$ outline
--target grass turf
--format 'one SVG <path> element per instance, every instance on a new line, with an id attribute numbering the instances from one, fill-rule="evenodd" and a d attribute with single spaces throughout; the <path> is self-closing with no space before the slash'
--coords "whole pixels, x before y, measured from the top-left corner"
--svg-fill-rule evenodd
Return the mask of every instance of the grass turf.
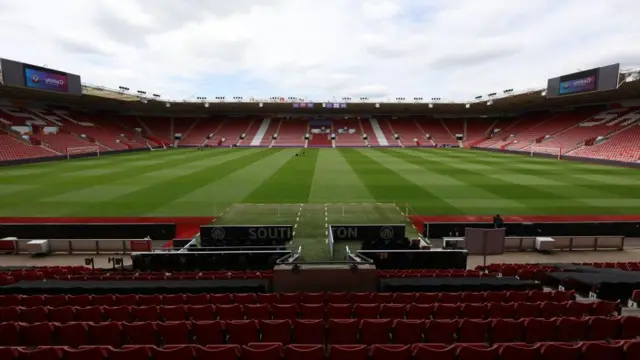
<path id="1" fill-rule="evenodd" d="M 426 215 L 490 215 L 495 213 L 518 215 L 640 214 L 640 173 L 636 170 L 506 154 L 457 149 L 307 149 L 306 157 L 294 157 L 295 149 L 234 148 L 199 151 L 187 149 L 127 154 L 0 168 L 0 216 L 220 216 L 220 224 L 296 224 L 295 244 L 300 243 L 313 259 L 326 255 L 326 225 L 333 223 L 400 223 L 404 213 Z"/>

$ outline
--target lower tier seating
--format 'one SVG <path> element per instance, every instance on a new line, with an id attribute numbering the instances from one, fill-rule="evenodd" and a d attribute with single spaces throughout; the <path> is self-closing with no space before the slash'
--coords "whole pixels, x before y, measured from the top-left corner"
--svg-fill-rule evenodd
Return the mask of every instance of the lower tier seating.
<path id="1" fill-rule="evenodd" d="M 532 343 L 552 341 L 562 342 L 581 341 L 628 340 L 640 337 L 640 317 L 628 317 L 544 318 L 477 320 L 470 319 L 452 320 L 332 319 L 326 322 L 322 320 L 259 320 L 140 322 L 73 322 L 64 324 L 45 322 L 30 324 L 10 322 L 0 323 L 0 346 L 109 346 L 117 348 L 127 345 L 146 345 L 161 346 L 181 344 L 238 344 L 243 345 L 254 342 L 269 342 L 313 344 L 357 344 L 470 343 Z"/>
<path id="2" fill-rule="evenodd" d="M 106 346 L 83 347 L 79 348 L 59 347 L 39 347 L 34 349 L 19 347 L 0 347 L 0 357 L 4 360 L 182 360 L 411 360 L 630 360 L 640 359 L 640 340 L 599 342 L 516 344 L 499 344 L 491 346 L 484 344 L 459 344 L 455 345 L 437 344 L 425 344 L 403 345 L 393 344 L 355 345 L 333 345 L 326 347 L 311 344 L 289 345 L 284 346 L 280 343 L 236 345 L 177 345 L 162 347 L 133 345 L 117 349 Z"/>

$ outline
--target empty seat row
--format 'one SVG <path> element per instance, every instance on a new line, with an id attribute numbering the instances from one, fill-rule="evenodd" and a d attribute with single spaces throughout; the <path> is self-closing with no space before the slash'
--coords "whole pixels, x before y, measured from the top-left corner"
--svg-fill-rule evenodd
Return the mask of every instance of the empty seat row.
<path id="1" fill-rule="evenodd" d="M 126 305 L 131 306 L 166 305 L 199 305 L 212 304 L 217 305 L 262 303 L 267 304 L 319 304 L 330 303 L 337 304 L 374 303 L 421 304 L 444 303 L 452 304 L 463 303 L 508 302 L 562 302 L 575 300 L 575 291 L 539 291 L 507 291 L 436 293 L 332 293 L 256 293 L 193 294 L 139 295 L 135 294 L 115 295 L 0 295 L 0 307 L 13 306 L 31 307 L 40 306 L 58 307 L 63 306 L 80 306 L 84 307 L 93 305 L 110 306 Z"/>
<path id="2" fill-rule="evenodd" d="M 448 278 L 452 277 L 456 278 L 469 277 L 495 277 L 496 274 L 477 271 L 475 270 L 437 270 L 427 269 L 423 270 L 420 269 L 416 270 L 378 270 L 377 273 L 378 277 L 383 278 L 407 278 L 442 277 Z"/>
<path id="3" fill-rule="evenodd" d="M 606 316 L 618 314 L 618 303 L 603 301 L 585 302 L 569 301 L 560 303 L 550 302 L 524 303 L 440 304 L 413 304 L 409 305 L 399 304 L 291 304 L 202 305 L 148 306 L 101 306 L 79 307 L 66 306 L 60 307 L 0 307 L 0 322 L 19 322 L 32 323 L 49 321 L 63 323 L 77 321 L 93 322 L 112 321 L 176 321 L 193 320 L 292 319 L 358 318 L 425 319 L 452 319 L 461 318 L 474 319 L 497 318 L 519 318 L 540 317 L 544 318 L 565 317 Z"/>
<path id="4" fill-rule="evenodd" d="M 582 319 L 572 318 L 544 319 L 536 318 L 513 320 L 504 319 L 488 320 L 445 320 L 333 319 L 326 322 L 319 320 L 242 320 L 195 322 L 142 322 L 70 323 L 66 324 L 50 323 L 25 324 L 21 323 L 0 323 L 0 346 L 27 346 L 60 345 L 68 346 L 101 345 L 119 347 L 125 344 L 150 345 L 195 344 L 246 344 L 252 342 L 270 342 L 316 344 L 387 343 L 406 344 L 426 342 L 431 343 L 488 343 L 597 340 L 614 339 L 633 339 L 640 335 L 640 317 L 591 317 Z"/>
<path id="5" fill-rule="evenodd" d="M 0 347 L 0 357 L 4 360 L 187 360 L 604 360 L 632 360 L 640 358 L 640 341 L 617 341 L 612 343 L 602 342 L 558 343 L 539 343 L 534 345 L 518 344 L 499 344 L 492 346 L 481 344 L 459 344 L 455 345 L 433 344 L 396 345 L 375 344 L 370 346 L 362 345 L 332 345 L 326 348 L 320 345 L 283 345 L 279 343 L 238 345 L 211 345 L 207 346 L 189 345 L 182 345 L 160 348 L 152 346 L 129 346 L 118 349 L 107 347 L 85 347 L 77 349 L 62 347 L 42 347 L 34 349 L 15 347 Z"/>
<path id="6" fill-rule="evenodd" d="M 149 280 L 153 281 L 170 280 L 207 280 L 230 279 L 251 279 L 270 278 L 274 275 L 272 271 L 218 271 L 196 272 L 178 272 L 174 273 L 154 272 L 140 272 L 122 271 L 110 272 L 97 269 L 93 270 L 89 268 L 64 268 L 48 268 L 24 270 L 17 270 L 1 272 L 0 277 L 11 278 L 14 282 L 21 281 L 36 281 L 49 279 L 79 281 L 114 281 L 118 280 L 127 281 L 136 281 Z"/>

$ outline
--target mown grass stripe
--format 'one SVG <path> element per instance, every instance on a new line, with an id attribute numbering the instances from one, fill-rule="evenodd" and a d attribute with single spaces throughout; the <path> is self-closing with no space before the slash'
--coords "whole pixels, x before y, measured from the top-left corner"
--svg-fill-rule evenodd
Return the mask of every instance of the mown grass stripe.
<path id="1" fill-rule="evenodd" d="M 265 181 L 245 198 L 242 202 L 253 203 L 308 203 L 311 189 L 311 185 L 315 170 L 319 149 L 310 149 L 306 150 L 306 156 L 294 156 L 297 150 L 291 149 L 286 149 L 285 152 L 291 154 L 291 158 L 275 173 Z"/>
<path id="2" fill-rule="evenodd" d="M 372 149 L 340 149 L 340 151 L 351 166 L 356 174 L 374 197 L 377 202 L 386 203 L 397 203 L 403 205 L 410 203 L 416 211 L 421 212 L 448 214 L 461 212 L 460 210 L 443 201 L 438 195 L 432 192 L 425 186 L 421 186 L 403 176 L 404 172 L 400 173 L 393 169 L 386 167 L 374 158 L 370 156 Z"/>
<path id="3" fill-rule="evenodd" d="M 336 203 L 375 202 L 374 197 L 365 186 L 345 158 L 340 150 L 336 149 L 324 149 L 319 152 L 309 198 L 310 203 Z"/>

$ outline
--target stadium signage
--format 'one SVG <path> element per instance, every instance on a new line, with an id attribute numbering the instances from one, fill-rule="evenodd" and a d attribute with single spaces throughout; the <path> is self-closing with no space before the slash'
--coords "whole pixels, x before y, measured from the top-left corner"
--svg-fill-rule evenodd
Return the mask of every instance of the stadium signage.
<path id="1" fill-rule="evenodd" d="M 293 237 L 293 226 L 289 225 L 266 225 L 262 226 L 252 225 L 247 226 L 202 226 L 200 233 L 201 239 L 218 241 L 227 240 L 281 240 L 290 241 Z"/>
<path id="2" fill-rule="evenodd" d="M 405 236 L 405 225 L 331 225 L 331 230 L 334 241 L 341 241 L 356 240 L 360 241 L 377 239 L 394 240 L 402 240 Z"/>

